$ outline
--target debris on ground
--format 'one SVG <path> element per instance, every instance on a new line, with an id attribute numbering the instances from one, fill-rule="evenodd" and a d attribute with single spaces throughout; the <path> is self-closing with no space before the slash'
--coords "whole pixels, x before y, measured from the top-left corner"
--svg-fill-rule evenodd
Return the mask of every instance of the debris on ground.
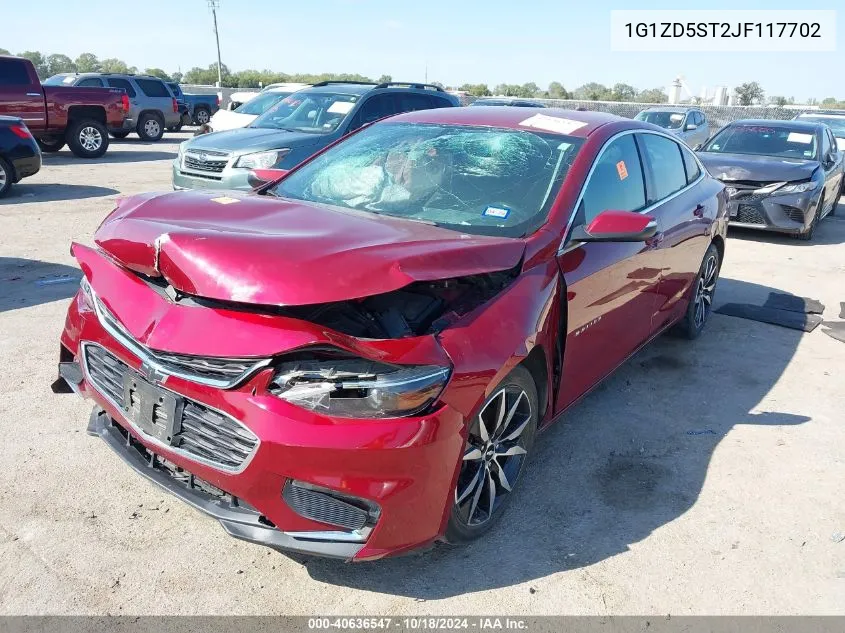
<path id="1" fill-rule="evenodd" d="M 832 534 L 831 539 L 834 543 L 839 543 L 845 541 L 845 532 L 841 531 L 837 531 Z"/>
<path id="2" fill-rule="evenodd" d="M 691 430 L 687 431 L 687 435 L 695 436 L 698 435 L 718 435 L 716 432 L 710 429 L 704 429 L 702 430 Z"/>

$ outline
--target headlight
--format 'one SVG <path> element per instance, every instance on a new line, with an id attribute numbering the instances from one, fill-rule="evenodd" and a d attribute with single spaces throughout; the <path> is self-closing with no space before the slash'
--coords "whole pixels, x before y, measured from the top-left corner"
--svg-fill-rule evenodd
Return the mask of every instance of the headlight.
<path id="1" fill-rule="evenodd" d="M 288 147 L 283 149 L 254 153 L 240 156 L 235 163 L 233 167 L 249 169 L 264 169 L 273 167 L 287 154 L 291 151 Z"/>
<path id="2" fill-rule="evenodd" d="M 82 292 L 85 302 L 88 308 L 92 310 L 94 309 L 94 302 L 92 290 L 87 278 L 83 276 L 80 282 L 80 288 Z"/>
<path id="3" fill-rule="evenodd" d="M 776 193 L 802 193 L 816 189 L 819 183 L 812 181 L 808 182 L 787 184 L 777 189 Z"/>
<path id="4" fill-rule="evenodd" d="M 412 415 L 422 411 L 436 400 L 448 380 L 451 369 L 437 366 L 395 366 L 354 358 L 284 362 L 278 366 L 270 385 L 271 393 L 297 406 L 326 415 L 351 418 L 386 418 Z"/>

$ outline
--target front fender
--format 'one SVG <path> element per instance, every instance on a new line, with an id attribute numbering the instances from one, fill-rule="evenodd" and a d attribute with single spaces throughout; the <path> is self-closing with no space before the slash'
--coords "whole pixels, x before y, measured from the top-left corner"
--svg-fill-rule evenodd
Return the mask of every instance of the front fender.
<path id="1" fill-rule="evenodd" d="M 523 273 L 510 285 L 493 299 L 479 307 L 439 334 L 440 343 L 454 365 L 453 377 L 441 400 L 470 419 L 501 380 L 537 346 L 544 350 L 546 361 L 546 381 L 551 374 L 550 368 L 560 304 L 558 271 L 555 259 L 550 259 Z M 548 415 L 553 390 L 547 385 L 537 385 L 539 394 L 546 394 L 545 409 Z"/>

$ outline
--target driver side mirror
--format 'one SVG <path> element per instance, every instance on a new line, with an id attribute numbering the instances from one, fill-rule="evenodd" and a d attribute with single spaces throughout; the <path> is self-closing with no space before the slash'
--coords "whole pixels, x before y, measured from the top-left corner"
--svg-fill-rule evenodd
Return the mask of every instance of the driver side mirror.
<path id="1" fill-rule="evenodd" d="M 692 148 L 694 152 L 695 151 L 699 151 L 703 146 L 703 143 L 700 143 L 696 145 Z"/>
<path id="2" fill-rule="evenodd" d="M 684 131 L 689 131 L 696 130 L 698 126 L 693 123 L 689 123 L 685 126 Z"/>
<path id="3" fill-rule="evenodd" d="M 571 235 L 571 240 L 581 242 L 640 242 L 648 240 L 657 233 L 657 221 L 650 216 L 630 211 L 624 211 L 606 210 L 597 215 L 586 227 L 582 225 L 574 228 Z"/>

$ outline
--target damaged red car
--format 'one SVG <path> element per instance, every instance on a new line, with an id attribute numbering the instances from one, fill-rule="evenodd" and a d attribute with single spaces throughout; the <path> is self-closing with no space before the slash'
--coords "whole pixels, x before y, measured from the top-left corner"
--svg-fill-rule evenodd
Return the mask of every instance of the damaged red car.
<path id="1" fill-rule="evenodd" d="M 645 343 L 674 324 L 694 339 L 708 320 L 725 244 L 726 200 L 722 185 L 710 178 L 690 149 L 655 126 L 603 114 L 546 109 L 466 108 L 420 111 L 393 117 L 364 128 L 253 193 L 185 192 L 140 195 L 121 201 L 96 231 L 95 246 L 71 246 L 85 276 L 66 318 L 56 390 L 76 391 L 96 402 L 87 430 L 101 437 L 136 471 L 215 519 L 233 536 L 279 549 L 358 560 L 380 558 L 440 541 L 461 542 L 481 536 L 497 521 L 513 495 L 541 431 Z"/>

